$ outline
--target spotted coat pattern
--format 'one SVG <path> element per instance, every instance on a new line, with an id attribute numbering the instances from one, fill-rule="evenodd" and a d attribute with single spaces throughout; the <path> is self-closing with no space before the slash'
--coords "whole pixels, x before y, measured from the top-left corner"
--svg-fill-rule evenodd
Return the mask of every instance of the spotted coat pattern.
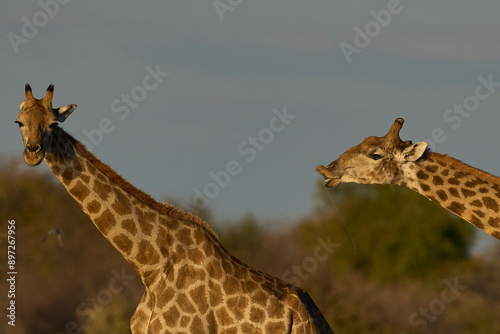
<path id="1" fill-rule="evenodd" d="M 333 333 L 320 311 L 305 291 L 246 265 L 226 251 L 208 225 L 196 216 L 181 211 L 172 206 L 156 202 L 148 195 L 131 185 L 113 170 L 98 159 L 82 145 L 54 123 L 54 116 L 48 116 L 68 109 L 52 110 L 51 105 L 53 86 L 49 86 L 45 99 L 37 100 L 31 96 L 31 87 L 26 86 L 26 103 L 22 104 L 18 118 L 24 142 L 30 144 L 25 151 L 25 161 L 34 166 L 44 159 L 54 174 L 103 235 L 136 270 L 145 286 L 145 292 L 131 320 L 131 328 L 133 333 L 310 333 Z"/>
<path id="2" fill-rule="evenodd" d="M 341 183 L 351 182 L 361 184 L 393 184 L 405 186 L 416 191 L 494 237 L 500 240 L 500 178 L 473 167 L 446 155 L 430 152 L 425 142 L 413 143 L 409 141 L 402 141 L 399 137 L 399 132 L 404 122 L 403 118 L 397 118 L 386 136 L 380 137 L 370 136 L 361 143 L 349 149 L 338 158 L 327 166 L 318 166 L 317 170 L 325 179 L 325 186 L 333 187 Z"/>
<path id="3" fill-rule="evenodd" d="M 494 176 L 471 167 L 455 159 L 445 155 L 431 152 L 423 159 L 417 163 L 402 166 L 403 177 L 398 183 L 418 192 L 467 221 L 500 240 L 500 179 Z"/>

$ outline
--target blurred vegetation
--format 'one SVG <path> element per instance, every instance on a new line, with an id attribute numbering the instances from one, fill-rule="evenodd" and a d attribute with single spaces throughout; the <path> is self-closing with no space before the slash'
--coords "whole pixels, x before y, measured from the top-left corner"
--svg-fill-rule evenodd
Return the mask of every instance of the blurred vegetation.
<path id="1" fill-rule="evenodd" d="M 15 220 L 16 232 L 16 327 L 9 326 L 5 316 L 8 300 L 7 295 L 8 287 L 4 278 L 0 282 L 0 306 L 3 319 L 0 323 L 0 333 L 125 333 L 130 332 L 129 321 L 143 292 L 142 282 L 131 267 L 99 232 L 52 174 L 39 172 L 47 167 L 29 168 L 22 161 L 3 158 L 0 167 L 0 264 L 3 278 L 7 271 L 7 241 L 6 236 L 8 220 Z M 121 275 L 122 271 L 135 278 L 127 281 L 128 285 L 118 294 L 108 293 L 108 285 L 118 271 Z M 61 248 L 56 234 L 48 234 L 54 227 L 60 231 L 63 247 Z"/>
<path id="2" fill-rule="evenodd" d="M 372 279 L 383 280 L 392 280 L 410 278 L 423 278 L 429 275 L 442 275 L 447 265 L 467 258 L 474 239 L 474 227 L 415 192 L 396 186 L 363 186 L 348 184 L 329 190 L 322 187 L 317 187 L 317 214 L 303 221 L 299 227 L 301 232 L 303 245 L 309 245 L 315 242 L 317 235 L 330 235 L 343 245 L 329 263 L 337 272 L 359 272 Z"/>
<path id="3" fill-rule="evenodd" d="M 500 333 L 500 262 L 500 242 L 495 240 L 496 247 L 487 254 L 472 256 L 471 251 L 476 231 L 473 227 L 417 194 L 400 187 L 345 185 L 327 191 L 319 182 L 314 198 L 317 206 L 313 212 L 292 222 L 263 222 L 251 213 L 236 221 L 228 221 L 215 225 L 208 211 L 203 214 L 217 232 L 223 245 L 241 260 L 257 268 L 302 287 L 308 292 L 322 311 L 336 333 L 400 333 Z M 49 173 L 25 167 L 17 160 L 1 159 L 5 162 L 0 165 L 0 247 L 6 249 L 7 220 L 16 219 L 16 328 L 9 327 L 6 320 L 0 321 L 0 333 L 129 333 L 129 321 L 143 293 L 142 283 L 133 270 L 101 235 L 55 178 Z M 8 287 L 5 280 L 0 280 L 0 308 L 6 311 Z M 109 288 L 110 282 L 124 272 L 128 281 L 117 291 Z M 53 228 L 59 228 L 63 242 L 62 249 L 55 234 L 46 234 Z M 6 273 L 6 250 L 0 252 L 0 268 Z"/>

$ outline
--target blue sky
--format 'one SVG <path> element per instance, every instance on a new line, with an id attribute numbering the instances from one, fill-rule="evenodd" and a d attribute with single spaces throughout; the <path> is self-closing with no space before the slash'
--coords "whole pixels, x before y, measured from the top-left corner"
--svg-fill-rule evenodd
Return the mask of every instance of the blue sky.
<path id="1" fill-rule="evenodd" d="M 312 211 L 314 186 L 320 178 L 314 167 L 329 162 L 368 135 L 384 135 L 397 116 L 407 120 L 401 134 L 404 139 L 420 140 L 431 139 L 435 128 L 441 129 L 447 139 L 436 145 L 436 151 L 446 153 L 499 176 L 500 86 L 475 106 L 473 97 L 482 77 L 500 83 L 500 1 L 329 1 L 261 0 L 179 1 L 107 1 L 43 0 L 5 4 L 0 14 L 1 99 L 3 108 L 0 125 L 2 154 L 20 157 L 23 149 L 19 131 L 13 122 L 24 97 L 24 84 L 30 82 L 36 97 L 42 97 L 49 83 L 55 84 L 54 106 L 76 103 L 79 107 L 62 126 L 80 140 L 103 124 L 102 140 L 91 148 L 95 154 L 133 183 L 158 199 L 173 198 L 191 207 L 197 189 L 212 194 L 207 203 L 218 220 L 235 219 L 250 211 L 262 219 L 294 220 Z M 339 46 L 363 41 L 356 31 L 362 31 L 368 38 L 348 60 Z M 458 128 L 457 113 L 445 111 L 469 102 L 469 117 L 461 116 Z M 227 169 L 229 164 L 234 175 L 217 185 L 211 176 Z M 283 127 L 272 119 L 285 110 L 292 117 Z M 155 69 L 167 74 L 155 82 L 149 72 Z M 252 147 L 256 149 L 252 161 L 241 151 Z M 218 14 L 215 5 L 227 11 Z"/>

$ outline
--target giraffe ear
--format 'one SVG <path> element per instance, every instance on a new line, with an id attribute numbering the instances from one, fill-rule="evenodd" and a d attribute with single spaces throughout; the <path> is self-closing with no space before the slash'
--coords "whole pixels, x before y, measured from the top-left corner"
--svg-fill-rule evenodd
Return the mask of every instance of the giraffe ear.
<path id="1" fill-rule="evenodd" d="M 427 148 L 428 144 L 425 142 L 418 142 L 408 147 L 403 151 L 404 157 L 405 162 L 412 162 L 417 160 L 423 156 Z"/>
<path id="2" fill-rule="evenodd" d="M 77 105 L 73 104 L 69 104 L 71 105 L 62 106 L 56 109 L 57 108 L 54 108 L 52 109 L 57 121 L 62 123 L 63 122 L 64 122 L 69 115 L 76 109 Z"/>

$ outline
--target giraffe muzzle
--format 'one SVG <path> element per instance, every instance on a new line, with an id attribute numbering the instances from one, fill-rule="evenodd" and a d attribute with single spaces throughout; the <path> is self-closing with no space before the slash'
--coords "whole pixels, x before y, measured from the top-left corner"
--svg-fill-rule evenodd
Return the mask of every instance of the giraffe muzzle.
<path id="1" fill-rule="evenodd" d="M 40 144 L 33 145 L 28 143 L 25 148 L 24 152 L 23 153 L 23 157 L 26 163 L 31 166 L 35 166 L 41 163 L 41 162 L 44 158 L 45 153 L 42 148 Z"/>
<path id="2" fill-rule="evenodd" d="M 333 175 L 330 170 L 327 167 L 320 165 L 317 168 L 318 173 L 325 179 L 325 187 L 334 187 L 340 184 L 340 177 Z"/>

